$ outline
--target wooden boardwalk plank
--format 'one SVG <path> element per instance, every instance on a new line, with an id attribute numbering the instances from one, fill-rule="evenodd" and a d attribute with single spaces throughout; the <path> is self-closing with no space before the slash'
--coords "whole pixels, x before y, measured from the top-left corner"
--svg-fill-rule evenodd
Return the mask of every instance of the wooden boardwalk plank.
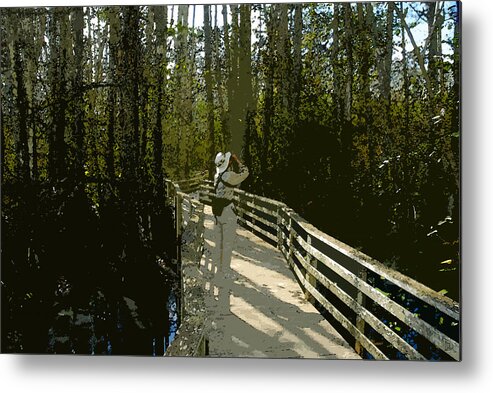
<path id="1" fill-rule="evenodd" d="M 209 355 L 215 357 L 248 357 L 295 358 L 360 359 L 349 345 L 305 298 L 303 293 L 281 252 L 246 230 L 238 226 L 236 240 L 231 265 L 235 278 L 224 278 L 222 274 L 218 274 L 212 257 L 217 232 L 214 224 L 210 206 L 205 207 L 205 250 L 200 266 L 204 281 L 208 319 Z"/>

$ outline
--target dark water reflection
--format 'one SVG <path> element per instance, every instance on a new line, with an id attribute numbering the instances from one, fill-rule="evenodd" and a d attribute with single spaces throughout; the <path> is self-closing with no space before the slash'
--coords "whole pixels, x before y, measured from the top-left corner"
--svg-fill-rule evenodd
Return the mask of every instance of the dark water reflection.
<path id="1" fill-rule="evenodd" d="M 165 320 L 164 324 L 169 326 L 168 331 L 162 335 L 156 335 L 151 326 L 140 326 L 144 329 L 135 329 L 134 322 L 129 316 L 127 305 L 123 302 L 117 302 L 115 312 L 110 312 L 111 306 L 96 304 L 93 310 L 78 310 L 74 313 L 71 308 L 58 309 L 54 324 L 49 328 L 47 353 L 63 353 L 101 355 L 127 355 L 162 356 L 167 347 L 172 343 L 175 337 L 179 320 L 176 294 L 169 292 L 166 309 L 161 314 Z M 113 324 L 114 329 L 110 329 Z"/>

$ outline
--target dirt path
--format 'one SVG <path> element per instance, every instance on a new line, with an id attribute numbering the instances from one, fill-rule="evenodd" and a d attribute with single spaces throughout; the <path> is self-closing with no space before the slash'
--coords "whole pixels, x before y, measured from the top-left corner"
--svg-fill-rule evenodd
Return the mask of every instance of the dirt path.
<path id="1" fill-rule="evenodd" d="M 359 357 L 334 329 L 305 298 L 300 288 L 281 253 L 276 249 L 245 229 L 238 227 L 236 243 L 234 249 L 231 266 L 236 277 L 225 279 L 216 273 L 216 267 L 211 258 L 215 244 L 216 234 L 210 207 L 206 205 L 205 234 L 205 249 L 200 268 L 205 277 L 206 301 L 210 321 L 209 332 L 209 354 L 215 357 L 317 358 L 344 359 L 359 359 Z"/>

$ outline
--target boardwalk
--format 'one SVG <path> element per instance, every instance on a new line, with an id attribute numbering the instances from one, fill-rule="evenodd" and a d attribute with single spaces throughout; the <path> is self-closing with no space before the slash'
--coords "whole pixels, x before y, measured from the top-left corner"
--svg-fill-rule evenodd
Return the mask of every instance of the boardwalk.
<path id="1" fill-rule="evenodd" d="M 210 206 L 205 206 L 205 248 L 200 267 L 207 296 L 206 300 L 208 319 L 209 356 L 217 357 L 319 358 L 338 359 L 358 359 L 359 357 L 334 329 L 305 298 L 301 290 L 280 251 L 241 227 L 237 229 L 237 238 L 231 266 L 235 276 L 225 280 L 215 273 L 216 267 L 210 257 L 215 246 L 215 229 Z"/>
<path id="2" fill-rule="evenodd" d="M 235 191 L 235 204 L 240 219 L 249 229 L 238 228 L 231 266 L 233 278 L 216 272 L 215 239 L 216 233 L 209 205 L 213 191 L 213 184 L 198 177 L 178 183 L 167 181 L 168 194 L 176 207 L 177 237 L 180 241 L 181 297 L 180 305 L 182 318 L 177 338 L 167 350 L 168 356 L 274 357 L 285 358 L 293 357 L 357 359 L 358 355 L 304 297 L 305 292 L 353 338 L 358 352 L 381 360 L 406 358 L 412 360 L 437 359 L 460 360 L 460 304 L 319 230 L 284 203 L 237 189 Z M 411 331 L 413 336 L 423 338 L 425 343 L 417 347 L 407 340 Z M 432 312 L 434 320 L 428 315 L 416 312 L 416 307 L 424 307 Z M 269 243 L 252 234 L 260 233 Z"/>

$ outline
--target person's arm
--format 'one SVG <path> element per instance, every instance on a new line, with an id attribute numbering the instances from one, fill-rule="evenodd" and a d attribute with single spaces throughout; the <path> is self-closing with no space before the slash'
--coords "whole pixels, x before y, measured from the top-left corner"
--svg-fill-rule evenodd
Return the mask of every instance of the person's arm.
<path id="1" fill-rule="evenodd" d="M 239 171 L 238 173 L 231 171 L 227 172 L 223 177 L 224 181 L 234 186 L 238 185 L 242 182 L 248 177 L 249 173 L 249 171 L 247 167 L 239 160 L 235 154 L 232 154 L 231 158 L 237 162 L 239 166 Z"/>

